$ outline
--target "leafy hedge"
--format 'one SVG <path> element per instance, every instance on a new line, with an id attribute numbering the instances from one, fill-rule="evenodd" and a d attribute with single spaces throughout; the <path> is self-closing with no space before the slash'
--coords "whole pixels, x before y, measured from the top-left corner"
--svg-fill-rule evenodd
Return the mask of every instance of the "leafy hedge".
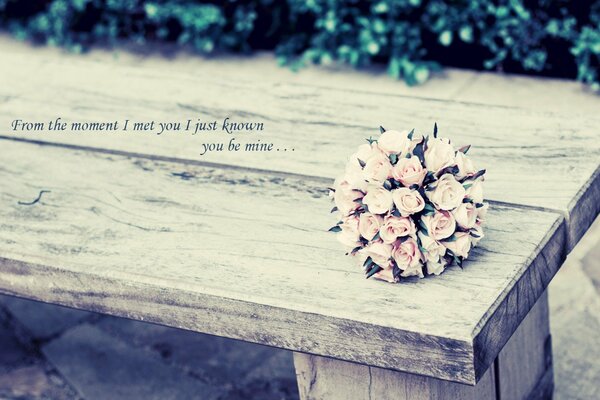
<path id="1" fill-rule="evenodd" d="M 575 78 L 600 91 L 600 1 L 527 0 L 392 0 L 370 1 L 346 0 L 252 0 L 204 1 L 182 0 L 0 0 L 0 26 L 21 38 L 67 47 L 75 51 L 80 51 L 95 43 L 110 44 L 125 40 L 141 43 L 152 41 L 173 42 L 205 54 L 221 51 L 247 52 L 256 49 L 275 49 L 281 62 L 297 66 L 306 62 L 327 63 L 342 61 L 359 68 L 374 63 L 387 63 L 391 75 L 412 84 L 424 82 L 440 65 L 444 65 Z"/>

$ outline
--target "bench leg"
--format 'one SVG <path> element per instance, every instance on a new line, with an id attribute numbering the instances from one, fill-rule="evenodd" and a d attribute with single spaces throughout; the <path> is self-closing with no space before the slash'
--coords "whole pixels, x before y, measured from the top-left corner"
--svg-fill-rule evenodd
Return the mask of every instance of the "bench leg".
<path id="1" fill-rule="evenodd" d="M 552 358 L 551 339 L 549 321 L 548 294 L 546 290 L 520 325 L 499 354 L 496 361 L 499 393 L 502 400 L 511 399 L 542 400 L 551 399 L 554 387 Z"/>
<path id="2" fill-rule="evenodd" d="M 300 353 L 294 353 L 294 361 L 301 400 L 387 400 L 440 400 L 444 399 L 479 400 L 495 399 L 495 391 L 493 367 L 489 369 L 476 386 L 471 386 L 449 382 L 417 375 L 368 366 L 317 356 Z"/>
<path id="3" fill-rule="evenodd" d="M 301 400 L 344 400 L 348 399 L 365 400 L 383 399 L 396 400 L 444 400 L 448 399 L 499 400 L 541 400 L 551 399 L 553 388 L 552 359 L 550 344 L 547 292 L 545 293 L 517 329 L 495 361 L 475 386 L 464 385 L 422 376 L 342 361 L 329 358 L 301 353 L 294 353 L 294 361 Z"/>

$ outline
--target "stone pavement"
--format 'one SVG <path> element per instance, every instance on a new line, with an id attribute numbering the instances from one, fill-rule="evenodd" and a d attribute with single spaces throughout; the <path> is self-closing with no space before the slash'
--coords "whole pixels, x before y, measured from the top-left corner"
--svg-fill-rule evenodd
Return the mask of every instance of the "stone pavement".
<path id="1" fill-rule="evenodd" d="M 0 399 L 87 399 L 208 399 L 232 400 L 243 399 L 277 400 L 298 398 L 291 353 L 287 351 L 103 315 L 89 313 L 0 295 Z M 261 54 L 248 58 L 230 57 L 207 60 L 183 54 L 170 54 L 168 58 L 158 54 L 137 54 L 96 50 L 84 56 L 108 63 L 130 63 L 145 69 L 168 62 L 170 68 L 191 71 L 201 69 L 211 63 L 220 63 L 221 68 L 235 68 L 240 75 L 256 79 L 251 70 L 301 82 L 312 81 L 317 75 L 330 86 L 344 85 L 351 81 L 355 90 L 372 90 L 403 95 L 495 104 L 570 113 L 581 116 L 600 109 L 600 97 L 586 92 L 575 82 L 449 69 L 441 76 L 420 87 L 409 88 L 401 82 L 391 81 L 381 70 L 358 72 L 336 67 L 307 69 L 295 74 L 284 68 L 278 68 L 272 56 Z M 551 327 L 553 338 L 555 385 L 555 399 L 600 399 L 600 234 L 600 220 L 597 221 L 573 252 L 550 286 Z M 52 52 L 61 57 L 82 57 L 51 48 L 34 48 L 0 35 L 0 53 L 41 51 Z"/>

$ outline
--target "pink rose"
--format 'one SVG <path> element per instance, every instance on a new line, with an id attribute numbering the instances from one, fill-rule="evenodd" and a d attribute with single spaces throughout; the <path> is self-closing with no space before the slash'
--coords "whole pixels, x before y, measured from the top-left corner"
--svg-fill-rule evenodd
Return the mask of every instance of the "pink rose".
<path id="1" fill-rule="evenodd" d="M 341 230 L 336 236 L 338 241 L 348 248 L 354 248 L 360 245 L 360 234 L 358 229 L 359 225 L 359 221 L 358 217 L 343 217 L 342 219 L 343 223 L 339 225 Z"/>
<path id="2" fill-rule="evenodd" d="M 362 236 L 363 237 L 368 240 L 371 241 L 379 231 L 383 221 L 383 218 L 380 216 L 365 212 L 360 215 L 359 224 L 359 231 Z"/>
<path id="3" fill-rule="evenodd" d="M 407 236 L 414 236 L 416 232 L 416 228 L 412 219 L 403 217 L 396 217 L 388 214 L 385 218 L 382 226 L 380 230 L 380 236 L 384 243 L 391 244 L 395 242 L 397 238 Z"/>
<path id="4" fill-rule="evenodd" d="M 409 238 L 402 241 L 397 241 L 394 245 L 392 251 L 392 256 L 399 268 L 403 271 L 407 270 L 412 270 L 416 267 L 421 265 L 421 253 L 419 250 L 417 242 L 413 238 Z"/>
<path id="5" fill-rule="evenodd" d="M 425 206 L 425 202 L 421 195 L 418 191 L 403 187 L 404 188 L 399 188 L 392 191 L 392 197 L 393 201 L 401 215 L 404 217 L 417 213 L 423 210 Z"/>
<path id="6" fill-rule="evenodd" d="M 468 229 L 472 228 L 475 224 L 477 217 L 477 210 L 475 206 L 471 203 L 461 203 L 457 208 L 452 211 L 452 214 L 454 217 L 458 226 Z"/>
<path id="7" fill-rule="evenodd" d="M 428 170 L 432 171 L 435 173 L 446 167 L 448 167 L 454 164 L 455 151 L 448 139 L 442 138 L 436 138 L 432 139 L 430 138 L 427 143 L 427 149 L 424 154 L 425 160 L 425 164 Z"/>
<path id="8" fill-rule="evenodd" d="M 384 214 L 390 211 L 393 205 L 393 201 L 391 192 L 382 187 L 374 186 L 368 187 L 367 193 L 363 199 L 363 203 L 368 207 L 368 211 L 374 214 Z"/>
<path id="9" fill-rule="evenodd" d="M 390 268 L 390 259 L 392 251 L 392 246 L 381 242 L 374 242 L 359 251 L 363 255 L 367 257 L 371 257 L 372 261 L 376 264 L 384 269 Z"/>
<path id="10" fill-rule="evenodd" d="M 438 241 L 449 237 L 456 231 L 456 223 L 452 214 L 447 211 L 437 211 L 432 215 L 427 215 L 420 217 L 427 229 L 429 237 Z"/>
<path id="11" fill-rule="evenodd" d="M 363 176 L 366 181 L 371 182 L 382 182 L 392 175 L 391 174 L 392 166 L 389 159 L 386 155 L 382 153 L 376 152 L 367 160 L 365 165 L 363 169 Z"/>
<path id="12" fill-rule="evenodd" d="M 408 158 L 400 158 L 392 170 L 392 175 L 394 179 L 400 182 L 405 186 L 408 187 L 414 184 L 421 186 L 426 175 L 427 171 L 422 165 L 418 157 L 414 156 Z"/>
<path id="13" fill-rule="evenodd" d="M 446 173 L 436 182 L 434 190 L 428 191 L 425 193 L 430 200 L 438 209 L 445 210 L 451 210 L 459 206 L 462 202 L 465 196 L 465 190 L 462 184 L 458 182 L 452 174 Z"/>
<path id="14" fill-rule="evenodd" d="M 447 241 L 443 242 L 447 249 L 448 249 L 454 253 L 454 255 L 462 257 L 466 259 L 471 248 L 471 240 L 469 232 L 457 232 L 454 234 L 455 240 L 451 241 Z"/>
<path id="15" fill-rule="evenodd" d="M 401 132 L 390 130 L 383 132 L 377 141 L 378 146 L 386 155 L 395 154 L 406 153 L 410 147 L 411 142 L 408 138 L 408 132 Z"/>

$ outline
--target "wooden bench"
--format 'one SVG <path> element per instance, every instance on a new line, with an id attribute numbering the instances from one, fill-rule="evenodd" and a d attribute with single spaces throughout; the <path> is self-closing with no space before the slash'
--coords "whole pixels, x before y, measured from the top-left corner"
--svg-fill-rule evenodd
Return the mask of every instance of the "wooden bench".
<path id="1" fill-rule="evenodd" d="M 534 112 L 524 109 L 423 99 L 327 86 L 326 79 L 304 86 L 251 71 L 242 76 L 213 64 L 192 73 L 171 74 L 167 70 L 108 65 L 92 61 L 15 53 L 3 61 L 0 88 L 0 279 L 2 293 L 293 350 L 301 399 L 530 399 L 551 397 L 553 385 L 551 348 L 546 287 L 568 254 L 598 214 L 600 206 L 598 118 Z M 429 128 L 433 120 L 457 143 L 472 144 L 475 163 L 488 169 L 485 191 L 491 203 L 485 238 L 462 269 L 452 268 L 439 277 L 394 285 L 366 279 L 327 231 L 332 222 L 326 188 L 342 169 L 346 155 L 378 126 Z M 7 130 L 13 119 L 49 121 L 59 116 L 80 121 L 179 121 L 189 119 L 263 121 L 266 130 L 258 137 L 288 150 L 257 154 L 224 152 L 199 156 L 202 142 L 223 140 L 221 135 L 118 133 L 18 133 Z M 41 190 L 50 190 L 34 205 L 18 204 L 36 197 Z M 242 144 L 252 136 L 236 136 Z"/>

